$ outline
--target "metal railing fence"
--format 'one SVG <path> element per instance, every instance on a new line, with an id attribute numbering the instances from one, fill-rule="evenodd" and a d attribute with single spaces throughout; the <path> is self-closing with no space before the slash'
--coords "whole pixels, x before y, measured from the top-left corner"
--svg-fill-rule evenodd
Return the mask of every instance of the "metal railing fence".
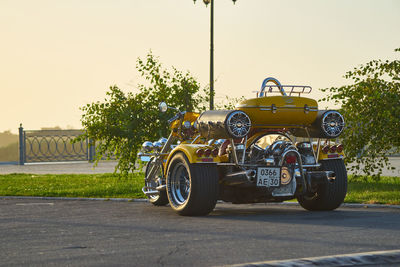
<path id="1" fill-rule="evenodd" d="M 76 138 L 85 133 L 81 130 L 24 130 L 21 124 L 20 126 L 19 131 L 19 164 L 24 165 L 25 163 L 44 162 L 55 162 L 78 161 L 93 161 L 95 157 L 95 147 L 90 139 L 86 138 L 77 142 L 71 142 Z"/>

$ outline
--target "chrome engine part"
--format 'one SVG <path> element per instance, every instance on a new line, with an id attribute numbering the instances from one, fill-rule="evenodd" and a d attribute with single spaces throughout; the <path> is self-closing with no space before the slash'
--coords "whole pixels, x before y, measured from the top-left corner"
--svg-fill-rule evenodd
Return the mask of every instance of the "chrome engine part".
<path id="1" fill-rule="evenodd" d="M 272 192 L 273 197 L 280 196 L 292 196 L 295 194 L 297 185 L 296 180 L 294 175 L 294 171 L 286 167 L 283 167 L 281 173 L 281 184 L 282 184 L 279 188 L 275 188 Z M 285 180 L 289 181 L 285 184 L 283 184 L 284 179 Z"/>
<path id="2" fill-rule="evenodd" d="M 202 113 L 199 117 L 197 121 L 197 128 L 202 136 L 208 139 L 219 139 L 238 138 L 242 138 L 246 136 L 249 132 L 251 127 L 251 121 L 249 117 L 245 112 L 238 110 L 210 110 Z"/>
<path id="3" fill-rule="evenodd" d="M 271 192 L 272 196 L 277 197 L 292 196 L 295 194 L 297 186 L 296 177 L 297 175 L 301 179 L 301 174 L 298 170 L 298 165 L 302 166 L 302 156 L 292 142 L 281 140 L 274 142 L 264 149 L 256 144 L 251 145 L 248 155 L 249 164 L 261 164 L 265 166 L 277 166 L 281 167 L 281 186 L 273 189 Z"/>
<path id="4" fill-rule="evenodd" d="M 153 142 L 147 141 L 145 141 L 142 145 L 142 150 L 145 152 L 150 152 L 154 149 Z"/>
<path id="5" fill-rule="evenodd" d="M 313 153 L 312 147 L 310 143 L 311 142 L 301 142 L 296 144 L 296 148 L 297 148 L 301 156 L 302 164 L 305 165 L 312 165 L 316 164 L 316 160 Z"/>

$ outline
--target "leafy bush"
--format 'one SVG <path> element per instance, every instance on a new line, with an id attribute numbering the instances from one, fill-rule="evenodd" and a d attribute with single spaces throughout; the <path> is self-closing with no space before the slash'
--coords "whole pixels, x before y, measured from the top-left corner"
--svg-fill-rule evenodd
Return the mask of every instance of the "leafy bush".
<path id="1" fill-rule="evenodd" d="M 99 140 L 96 144 L 96 163 L 105 155 L 112 153 L 119 161 L 115 169 L 125 174 L 134 170 L 136 159 L 142 143 L 147 140 L 154 140 L 168 136 L 168 119 L 173 116 L 174 111 L 170 110 L 165 114 L 158 112 L 158 104 L 163 101 L 180 110 L 193 111 L 200 111 L 205 110 L 208 103 L 209 97 L 206 93 L 206 89 L 201 90 L 200 85 L 190 73 L 180 71 L 175 68 L 170 72 L 163 68 L 159 60 L 150 51 L 145 60 L 138 58 L 136 67 L 143 78 L 147 81 L 148 85 L 140 84 L 137 93 L 125 93 L 116 86 L 111 86 L 104 101 L 88 104 L 80 109 L 83 111 L 81 122 L 87 133 L 82 138 L 88 137 L 94 140 Z"/>
<path id="2" fill-rule="evenodd" d="M 351 80 L 351 84 L 346 86 L 322 89 L 322 91 L 331 93 L 321 101 L 333 101 L 337 104 L 341 104 L 341 111 L 345 118 L 347 126 L 342 137 L 346 155 L 346 161 L 350 163 L 357 163 L 350 169 L 359 173 L 361 172 L 379 178 L 382 172 L 382 168 L 389 165 L 388 159 L 387 155 L 398 153 L 400 148 L 400 60 L 391 61 L 373 60 L 366 64 L 358 67 L 353 70 L 346 73 L 344 77 Z M 394 51 L 399 52 L 400 48 Z M 362 163 L 363 168 L 359 167 Z M 377 171 L 376 175 L 372 174 Z"/>

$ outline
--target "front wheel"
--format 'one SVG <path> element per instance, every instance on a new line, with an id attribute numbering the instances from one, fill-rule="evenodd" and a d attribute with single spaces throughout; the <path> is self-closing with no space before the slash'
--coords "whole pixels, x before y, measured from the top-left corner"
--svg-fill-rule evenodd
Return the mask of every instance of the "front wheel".
<path id="1" fill-rule="evenodd" d="M 172 159 L 169 165 L 167 175 L 167 194 L 170 205 L 178 214 L 191 216 L 206 215 L 210 213 L 215 207 L 218 195 L 218 178 L 216 166 L 212 164 L 191 164 L 183 153 L 177 153 Z"/>
<path id="2" fill-rule="evenodd" d="M 333 210 L 339 207 L 343 202 L 347 192 L 347 173 L 346 168 L 344 163 L 341 159 L 339 160 L 326 160 L 321 162 L 321 166 L 322 170 L 327 171 L 333 171 L 336 175 L 336 180 L 332 183 L 327 183 L 320 186 L 315 194 L 308 196 L 299 196 L 298 199 L 300 205 L 304 208 L 311 211 L 320 210 Z"/>
<path id="3" fill-rule="evenodd" d="M 168 202 L 167 194 L 165 190 L 161 191 L 160 190 L 158 195 L 152 195 L 148 196 L 150 203 L 151 203 L 156 206 L 165 206 Z M 155 178 L 150 181 L 145 181 L 145 186 L 152 188 L 155 188 L 162 185 L 163 177 L 163 169 L 161 163 L 158 170 L 158 171 Z M 145 176 L 146 178 L 150 170 L 156 164 L 156 158 L 152 157 L 150 161 L 147 163 L 145 171 Z"/>

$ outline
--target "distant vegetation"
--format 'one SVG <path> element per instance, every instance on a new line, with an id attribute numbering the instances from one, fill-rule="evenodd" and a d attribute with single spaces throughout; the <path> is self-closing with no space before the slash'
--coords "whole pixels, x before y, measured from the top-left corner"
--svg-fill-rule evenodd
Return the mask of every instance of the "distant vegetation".
<path id="1" fill-rule="evenodd" d="M 0 161 L 17 161 L 18 159 L 18 135 L 14 134 L 13 134 L 9 131 L 5 131 L 1 133 L 0 134 Z"/>
<path id="2" fill-rule="evenodd" d="M 4 147 L 0 147 L 0 162 L 3 161 L 18 161 L 18 142 L 14 143 L 12 143 Z"/>
<path id="3" fill-rule="evenodd" d="M 5 131 L 1 133 L 0 134 L 0 148 L 3 147 L 9 146 L 10 144 L 17 143 L 18 141 L 18 135 L 16 134 L 11 133 L 11 131 Z"/>

